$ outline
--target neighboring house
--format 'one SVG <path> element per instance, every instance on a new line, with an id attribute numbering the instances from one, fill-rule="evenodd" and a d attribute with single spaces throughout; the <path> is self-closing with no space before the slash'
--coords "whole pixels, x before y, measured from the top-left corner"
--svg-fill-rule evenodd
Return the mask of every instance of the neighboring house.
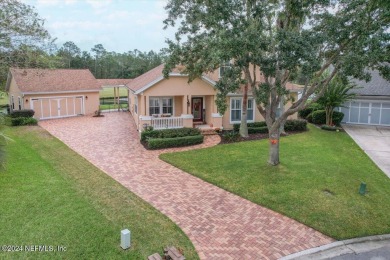
<path id="1" fill-rule="evenodd" d="M 343 123 L 361 124 L 370 125 L 379 125 L 390 126 L 390 82 L 381 76 L 378 70 L 367 70 L 371 75 L 371 80 L 368 82 L 362 81 L 355 79 L 351 80 L 351 83 L 355 84 L 357 88 L 353 89 L 352 92 L 357 94 L 356 98 L 352 101 L 344 103 L 344 107 L 338 108 L 338 110 L 344 113 Z"/>
<path id="2" fill-rule="evenodd" d="M 38 119 L 46 119 L 68 117 L 80 115 L 92 114 L 99 109 L 99 92 L 101 89 L 92 73 L 87 69 L 21 69 L 11 68 L 8 75 L 6 86 L 6 90 L 9 94 L 10 106 L 11 111 L 25 109 L 33 109 L 35 112 L 34 117 Z"/>
<path id="3" fill-rule="evenodd" d="M 130 90 L 129 101 L 129 109 L 132 114 L 138 129 L 141 131 L 147 126 L 152 125 L 155 129 L 168 128 L 191 127 L 198 125 L 207 125 L 215 128 L 232 129 L 234 124 L 240 123 L 241 119 L 242 99 L 242 93 L 230 93 L 227 98 L 228 108 L 224 115 L 220 115 L 215 103 L 217 92 L 214 86 L 219 79 L 220 74 L 224 70 L 217 70 L 194 80 L 188 84 L 188 76 L 181 74 L 179 67 L 170 73 L 168 79 L 164 78 L 162 72 L 164 66 L 163 64 L 155 68 L 134 79 L 127 85 Z M 264 120 L 257 109 L 255 100 L 250 92 L 248 100 L 248 122 L 260 121 Z M 291 95 L 296 101 L 298 91 L 300 91 L 298 85 L 288 83 L 287 88 L 291 91 Z M 285 106 L 286 110 L 291 105 L 291 101 Z M 260 71 L 257 79 L 261 78 Z M 289 118 L 296 118 L 295 114 Z"/>

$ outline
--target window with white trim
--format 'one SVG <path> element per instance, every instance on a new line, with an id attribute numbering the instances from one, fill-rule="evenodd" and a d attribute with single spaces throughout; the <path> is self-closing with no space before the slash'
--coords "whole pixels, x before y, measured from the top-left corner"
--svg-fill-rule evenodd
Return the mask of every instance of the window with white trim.
<path id="1" fill-rule="evenodd" d="M 160 99 L 159 98 L 155 98 L 151 97 L 149 99 L 149 115 L 160 114 L 160 101 L 159 103 Z"/>
<path id="2" fill-rule="evenodd" d="M 230 103 L 230 121 L 233 122 L 239 122 L 241 121 L 242 107 L 242 101 L 243 101 L 242 97 L 232 97 Z M 254 121 L 254 106 L 255 106 L 253 98 L 248 98 L 247 107 L 247 120 L 250 121 Z"/>
<path id="3" fill-rule="evenodd" d="M 173 114 L 173 98 L 171 97 L 150 97 L 149 100 L 149 115 L 160 114 Z"/>
<path id="4" fill-rule="evenodd" d="M 14 101 L 14 97 L 12 94 L 11 99 L 11 108 L 14 109 L 15 107 Z"/>
<path id="5" fill-rule="evenodd" d="M 134 112 L 138 114 L 138 98 L 136 95 L 134 98 Z"/>

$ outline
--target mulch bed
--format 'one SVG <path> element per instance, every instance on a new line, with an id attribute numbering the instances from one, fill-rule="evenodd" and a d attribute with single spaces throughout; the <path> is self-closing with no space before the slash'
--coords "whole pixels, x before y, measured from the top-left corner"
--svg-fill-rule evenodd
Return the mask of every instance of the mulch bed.
<path id="1" fill-rule="evenodd" d="M 240 142 L 245 141 L 260 140 L 264 139 L 268 139 L 269 137 L 268 133 L 256 134 L 249 134 L 249 136 L 245 138 L 244 138 L 240 136 L 234 141 L 227 140 L 223 137 L 223 133 L 218 134 L 221 136 L 221 142 L 218 144 L 226 144 Z M 307 131 L 290 131 L 285 133 L 287 134 L 285 135 L 282 134 L 281 136 L 285 136 L 302 133 Z"/>

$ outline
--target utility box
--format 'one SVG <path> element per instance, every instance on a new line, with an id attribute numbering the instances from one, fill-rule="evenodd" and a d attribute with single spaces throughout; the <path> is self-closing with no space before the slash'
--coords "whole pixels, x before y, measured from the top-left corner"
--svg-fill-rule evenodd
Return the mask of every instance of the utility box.
<path id="1" fill-rule="evenodd" d="M 126 229 L 125 229 L 121 231 L 121 245 L 122 249 L 126 250 L 127 249 L 130 247 L 131 239 L 131 234 L 130 230 Z"/>

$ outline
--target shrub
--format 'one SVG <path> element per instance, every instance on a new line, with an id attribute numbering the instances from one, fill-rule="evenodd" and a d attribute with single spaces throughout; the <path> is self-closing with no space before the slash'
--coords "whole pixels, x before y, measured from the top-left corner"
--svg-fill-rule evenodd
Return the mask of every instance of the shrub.
<path id="1" fill-rule="evenodd" d="M 173 138 L 177 137 L 194 136 L 199 135 L 201 134 L 199 129 L 195 128 L 180 128 L 176 129 L 169 129 L 155 130 L 151 130 L 143 131 L 141 134 L 141 141 L 146 141 L 151 138 Z"/>
<path id="2" fill-rule="evenodd" d="M 307 129 L 307 120 L 301 119 L 295 119 L 293 120 L 287 120 L 285 123 L 284 127 L 285 131 L 306 131 Z"/>
<path id="3" fill-rule="evenodd" d="M 306 119 L 309 123 L 313 123 L 313 122 L 312 119 L 313 121 L 312 117 L 313 113 L 310 113 L 306 118 Z"/>
<path id="4" fill-rule="evenodd" d="M 147 140 L 148 148 L 151 149 L 157 149 L 173 147 L 178 147 L 192 145 L 199 144 L 203 142 L 204 136 L 202 135 L 196 135 L 194 136 L 189 136 L 170 138 L 150 138 Z"/>
<path id="5" fill-rule="evenodd" d="M 326 123 L 326 114 L 325 110 L 318 110 L 311 113 L 312 117 L 312 122 L 315 124 L 321 125 Z"/>
<path id="6" fill-rule="evenodd" d="M 266 133 L 268 133 L 268 129 L 267 126 L 264 126 L 260 127 L 248 127 L 248 133 L 251 134 Z"/>
<path id="7" fill-rule="evenodd" d="M 247 123 L 248 129 L 249 132 L 249 127 L 262 127 L 267 126 L 265 121 L 259 121 L 261 122 L 257 122 Z M 240 124 L 234 124 L 233 126 L 233 130 L 237 132 L 238 130 L 239 132 Z"/>
<path id="8" fill-rule="evenodd" d="M 312 123 L 317 124 L 319 125 L 326 124 L 326 114 L 325 110 L 319 110 L 312 113 Z M 340 124 L 344 116 L 343 112 L 333 111 L 333 124 L 337 125 L 341 125 Z"/>
<path id="9" fill-rule="evenodd" d="M 35 113 L 34 110 L 29 109 L 26 109 L 22 110 L 16 110 L 11 112 L 10 116 L 13 118 L 24 118 L 22 117 L 26 118 L 30 118 L 33 117 L 34 113 Z"/>
<path id="10" fill-rule="evenodd" d="M 322 110 L 324 109 L 323 106 L 317 103 L 310 103 L 306 108 L 301 110 L 298 112 L 298 116 L 303 119 L 307 119 L 307 116 L 311 114 L 313 112 L 318 110 Z"/>
<path id="11" fill-rule="evenodd" d="M 292 120 L 286 120 L 285 125 L 285 131 L 306 131 L 307 129 L 307 120 L 301 119 L 296 119 Z M 264 133 L 268 133 L 268 129 L 266 124 L 264 120 L 260 122 L 248 123 L 248 133 L 251 134 Z M 238 133 L 240 124 L 236 124 L 234 125 L 233 126 L 234 130 L 233 131 Z"/>
<path id="12" fill-rule="evenodd" d="M 15 118 L 11 118 L 11 125 L 14 126 L 33 125 L 37 125 L 37 120 L 35 118 L 29 117 L 17 117 Z"/>
<path id="13" fill-rule="evenodd" d="M 335 126 L 340 126 L 340 124 L 344 116 L 344 113 L 337 111 L 333 111 L 333 124 L 337 125 Z"/>
<path id="14" fill-rule="evenodd" d="M 232 130 L 234 131 L 229 131 L 225 132 L 222 136 L 223 139 L 228 142 L 232 142 L 236 141 L 239 137 L 239 132 Z"/>

